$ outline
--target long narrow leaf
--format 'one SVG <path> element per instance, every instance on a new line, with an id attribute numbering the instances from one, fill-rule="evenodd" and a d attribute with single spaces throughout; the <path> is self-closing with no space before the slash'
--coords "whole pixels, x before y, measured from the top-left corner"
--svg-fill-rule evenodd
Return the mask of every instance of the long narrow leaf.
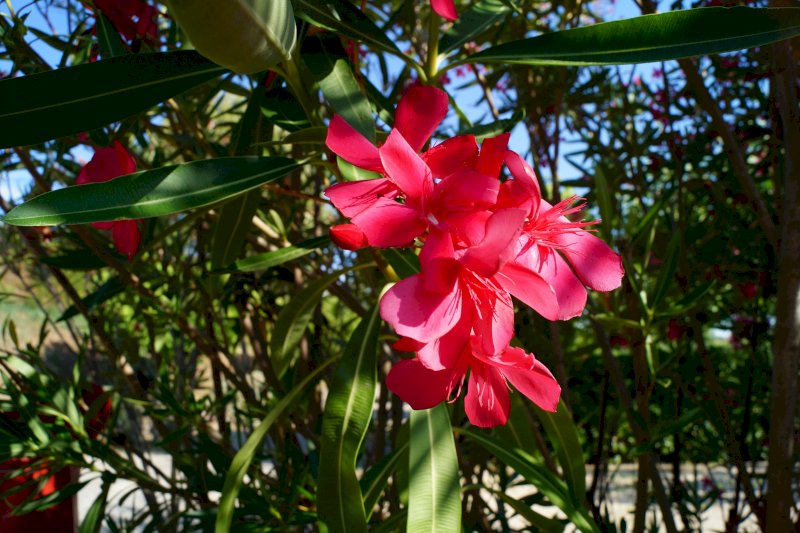
<path id="1" fill-rule="evenodd" d="M 371 420 L 377 382 L 378 339 L 381 322 L 377 305 L 361 321 L 351 337 L 333 380 L 325 409 L 321 433 L 318 490 L 317 500 L 320 516 L 331 531 L 352 532 L 367 531 L 367 521 L 359 483 L 356 474 L 356 464 L 359 450 Z"/>
<path id="2" fill-rule="evenodd" d="M 561 398 L 556 412 L 548 412 L 536 407 L 534 409 L 547 434 L 554 446 L 570 494 L 576 507 L 583 505 L 585 498 L 585 464 L 577 430 L 568 407 Z"/>
<path id="3" fill-rule="evenodd" d="M 710 7 L 649 15 L 550 33 L 527 39 L 500 44 L 468 57 L 466 61 L 480 63 L 511 63 L 537 65 L 601 65 L 652 62 L 738 50 L 767 44 L 800 35 L 800 8 L 756 8 L 736 7 L 732 8 Z"/>
<path id="4" fill-rule="evenodd" d="M 574 506 L 565 483 L 550 472 L 535 465 L 524 451 L 518 449 L 485 434 L 461 428 L 455 430 L 481 445 L 485 449 L 491 453 L 504 464 L 512 468 L 534 486 L 555 505 L 565 513 L 568 519 L 584 532 L 599 533 L 600 529 L 585 509 Z"/>
<path id="5" fill-rule="evenodd" d="M 330 238 L 326 236 L 321 237 L 316 237 L 300 243 L 282 248 L 277 250 L 260 254 L 237 261 L 228 270 L 236 270 L 244 272 L 248 272 L 264 270 L 274 267 L 295 259 L 305 256 L 326 245 L 330 242 Z"/>
<path id="6" fill-rule="evenodd" d="M 146 110 L 156 104 L 222 74 L 225 70 L 192 51 L 174 51 L 162 53 L 130 54 L 82 65 L 0 81 L 0 148 L 32 144 L 97 128 Z"/>
<path id="7" fill-rule="evenodd" d="M 406 531 L 412 533 L 427 531 L 460 533 L 461 526 L 460 473 L 449 416 L 445 403 L 431 409 L 412 412 L 410 422 L 409 487 L 409 511 Z"/>
<path id="8" fill-rule="evenodd" d="M 230 531 L 237 496 L 242 487 L 246 473 L 269 430 L 272 425 L 287 407 L 293 404 L 299 395 L 327 369 L 336 359 L 332 358 L 318 367 L 293 388 L 289 393 L 274 406 L 249 437 L 245 443 L 235 456 L 225 477 L 225 481 L 220 500 L 215 529 L 217 533 L 226 533 Z"/>
<path id="9" fill-rule="evenodd" d="M 281 178 L 299 166 L 295 161 L 279 157 L 231 157 L 199 161 L 175 166 L 164 167 L 120 177 L 108 182 L 69 187 L 45 193 L 13 209 L 3 218 L 3 222 L 19 226 L 73 224 L 122 219 L 132 219 L 162 216 L 215 203 Z"/>

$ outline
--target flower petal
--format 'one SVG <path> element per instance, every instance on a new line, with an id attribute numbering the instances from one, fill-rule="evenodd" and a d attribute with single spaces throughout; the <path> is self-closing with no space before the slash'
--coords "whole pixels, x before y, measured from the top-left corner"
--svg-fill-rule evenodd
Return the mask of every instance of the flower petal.
<path id="1" fill-rule="evenodd" d="M 432 147 L 421 155 L 431 170 L 435 179 L 442 179 L 463 168 L 475 168 L 478 158 L 478 147 L 474 135 L 463 135 L 450 138 Z"/>
<path id="2" fill-rule="evenodd" d="M 445 117 L 448 110 L 448 96 L 444 91 L 430 86 L 414 85 L 407 90 L 398 104 L 395 115 L 394 128 L 398 130 L 415 152 L 419 152 Z M 442 2 L 452 4 L 452 0 L 438 0 Z M 454 5 L 451 10 L 455 13 Z"/>
<path id="3" fill-rule="evenodd" d="M 478 172 L 469 168 L 465 168 L 448 176 L 436 185 L 430 209 L 438 217 L 445 219 L 458 214 L 468 213 L 470 214 L 483 208 L 487 208 L 495 204 L 501 184 L 497 179 Z"/>
<path id="4" fill-rule="evenodd" d="M 566 262 L 557 252 L 550 250 L 545 250 L 541 257 L 539 273 L 550 285 L 554 289 L 559 307 L 559 320 L 567 320 L 579 316 L 585 307 L 587 299 L 587 292 L 585 288 L 575 275 Z"/>
<path id="5" fill-rule="evenodd" d="M 326 146 L 336 154 L 355 166 L 372 171 L 379 172 L 383 170 L 378 150 L 374 145 L 340 116 L 335 114 L 330 121 L 326 139 Z"/>
<path id="6" fill-rule="evenodd" d="M 464 309 L 461 320 L 446 334 L 426 344 L 417 351 L 420 362 L 429 369 L 434 370 L 454 369 L 465 349 L 469 349 L 470 333 L 472 325 L 472 313 Z"/>
<path id="7" fill-rule="evenodd" d="M 507 150 L 510 133 L 504 133 L 494 137 L 484 139 L 481 145 L 480 153 L 477 166 L 477 170 L 482 173 L 491 177 L 498 178 Z"/>
<path id="8" fill-rule="evenodd" d="M 382 318 L 393 327 L 399 335 L 409 337 L 421 342 L 430 342 L 448 332 L 458 323 L 462 313 L 462 294 L 456 283 L 450 292 L 442 293 L 435 293 L 425 290 L 421 273 L 399 281 L 385 293 L 380 303 L 380 313 Z"/>
<path id="9" fill-rule="evenodd" d="M 331 227 L 329 231 L 330 235 L 331 241 L 340 248 L 347 250 L 357 250 L 365 247 L 369 245 L 366 236 L 360 228 L 353 224 L 344 224 Z"/>
<path id="10" fill-rule="evenodd" d="M 472 348 L 474 354 L 492 355 L 502 353 L 508 346 L 514 335 L 514 310 L 510 295 L 503 290 L 497 290 L 489 296 L 485 296 L 476 307 L 475 312 L 476 319 L 473 319 L 473 328 L 476 338 L 472 339 Z"/>
<path id="11" fill-rule="evenodd" d="M 494 278 L 503 288 L 547 319 L 553 321 L 557 320 L 559 316 L 559 307 L 555 292 L 551 285 L 535 272 L 514 262 L 508 262 Z"/>
<path id="12" fill-rule="evenodd" d="M 439 293 L 451 291 L 458 275 L 459 267 L 454 258 L 454 250 L 451 235 L 447 232 L 432 228 L 428 235 L 419 257 L 422 271 L 424 272 L 423 281 L 426 290 Z"/>
<path id="13" fill-rule="evenodd" d="M 386 142 L 380 149 L 380 156 L 387 176 L 405 195 L 407 204 L 417 207 L 423 205 L 433 190 L 433 178 L 430 170 L 423 160 L 406 141 L 397 129 L 391 131 Z"/>
<path id="14" fill-rule="evenodd" d="M 507 422 L 510 410 L 510 399 L 504 378 L 496 368 L 475 361 L 471 368 L 468 386 L 468 390 L 465 400 L 465 411 L 470 422 L 474 425 L 480 427 L 492 427 L 503 425 Z"/>
<path id="15" fill-rule="evenodd" d="M 352 223 L 357 225 L 364 233 L 370 246 L 379 247 L 407 246 L 417 237 L 423 233 L 428 226 L 421 217 L 418 211 L 408 206 L 387 198 L 379 198 L 374 204 L 351 219 Z"/>
<path id="16" fill-rule="evenodd" d="M 416 410 L 427 409 L 431 408 L 446 400 L 450 392 L 451 387 L 452 375 L 450 371 L 432 371 L 423 366 L 418 359 L 398 361 L 391 369 L 386 379 L 386 385 L 392 392 Z"/>
<path id="17" fill-rule="evenodd" d="M 431 0 L 431 7 L 438 15 L 447 20 L 454 21 L 458 19 L 458 14 L 453 0 Z"/>
<path id="18" fill-rule="evenodd" d="M 347 218 L 352 218 L 371 206 L 380 198 L 384 197 L 392 199 L 398 195 L 397 187 L 386 178 L 377 179 L 338 183 L 326 188 L 325 194 L 339 211 Z"/>
<path id="19" fill-rule="evenodd" d="M 141 237 L 137 220 L 121 220 L 113 222 L 112 232 L 112 236 L 116 247 L 119 252 L 128 256 L 129 261 L 137 251 L 140 244 Z"/>
<path id="20" fill-rule="evenodd" d="M 460 260 L 461 264 L 482 276 L 491 277 L 501 269 L 507 262 L 513 258 L 516 252 L 515 244 L 520 234 L 526 213 L 518 209 L 506 209 L 495 213 L 487 220 L 484 238 L 481 243 L 468 249 Z"/>
<path id="21" fill-rule="evenodd" d="M 555 412 L 559 401 L 561 388 L 551 373 L 541 362 L 534 360 L 532 369 L 523 369 L 516 367 L 502 367 L 501 372 L 516 389 L 545 411 Z M 509 348 L 509 350 L 522 350 L 518 348 Z"/>
<path id="22" fill-rule="evenodd" d="M 576 274 L 585 285 L 595 290 L 605 292 L 619 288 L 624 274 L 621 257 L 610 248 L 604 241 L 588 232 L 581 231 L 556 234 L 553 240 L 561 246 L 561 250 L 574 269 Z"/>

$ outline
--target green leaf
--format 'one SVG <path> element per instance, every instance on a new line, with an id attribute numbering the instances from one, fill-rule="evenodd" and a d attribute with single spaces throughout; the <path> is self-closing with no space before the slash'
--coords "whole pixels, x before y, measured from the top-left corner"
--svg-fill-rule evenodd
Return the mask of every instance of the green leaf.
<path id="1" fill-rule="evenodd" d="M 487 487 L 482 488 L 489 491 L 510 506 L 520 515 L 528 521 L 538 531 L 546 533 L 562 533 L 565 529 L 565 524 L 561 521 L 554 518 L 549 518 L 539 513 L 533 509 L 526 503 L 510 496 L 504 492 Z"/>
<path id="2" fill-rule="evenodd" d="M 3 218 L 3 222 L 19 226 L 73 224 L 122 219 L 135 219 L 167 215 L 215 203 L 281 178 L 299 166 L 295 161 L 278 157 L 263 158 L 247 156 L 219 158 L 160 168 L 123 176 L 107 182 L 69 187 L 45 193 L 13 209 Z"/>
<path id="3" fill-rule="evenodd" d="M 313 238 L 295 245 L 285 247 L 281 249 L 252 256 L 235 262 L 228 270 L 235 270 L 246 272 L 265 270 L 304 256 L 330 243 L 330 238 L 327 236 Z"/>
<path id="4" fill-rule="evenodd" d="M 218 269 L 231 263 L 239 256 L 247 234 L 252 224 L 252 218 L 256 212 L 261 199 L 261 190 L 254 190 L 237 197 L 223 205 L 219 211 L 219 218 L 214 228 L 211 250 L 211 265 L 213 269 Z"/>
<path id="5" fill-rule="evenodd" d="M 117 295 L 122 293 L 125 289 L 124 285 L 118 275 L 110 278 L 105 282 L 94 292 L 83 298 L 82 302 L 87 311 L 91 311 L 99 305 Z M 73 304 L 65 310 L 63 314 L 56 320 L 58 322 L 70 319 L 80 314 L 78 308 Z"/>
<path id="6" fill-rule="evenodd" d="M 96 10 L 95 14 L 97 22 L 96 27 L 97 36 L 102 58 L 106 58 L 122 56 L 126 53 L 126 49 L 125 45 L 117 31 L 105 15 L 100 10 Z"/>
<path id="7" fill-rule="evenodd" d="M 42 263 L 64 270 L 91 270 L 105 267 L 106 263 L 103 260 L 96 256 L 88 249 L 63 250 L 59 256 L 50 256 L 39 258 Z M 107 252 L 113 255 L 117 255 L 116 252 L 109 249 Z M 119 259 L 123 259 L 123 255 L 119 255 Z"/>
<path id="8" fill-rule="evenodd" d="M 301 393 L 337 359 L 332 358 L 322 364 L 307 376 L 273 407 L 249 437 L 245 443 L 232 460 L 230 468 L 225 477 L 224 486 L 221 494 L 215 529 L 216 533 L 228 533 L 231 529 L 231 524 L 235 507 L 236 498 L 242 487 L 246 473 L 270 428 L 287 407 L 293 405 Z"/>
<path id="9" fill-rule="evenodd" d="M 480 63 L 510 63 L 534 65 L 604 65 L 655 62 L 694 56 L 718 53 L 759 46 L 800 35 L 800 8 L 783 8 L 711 7 L 649 15 L 550 33 L 527 39 L 500 44 L 468 57 L 464 61 Z"/>
<path id="10" fill-rule="evenodd" d="M 356 472 L 358 453 L 371 420 L 377 385 L 378 338 L 381 325 L 377 304 L 362 320 L 351 336 L 333 379 L 325 408 L 320 438 L 320 459 L 317 500 L 320 517 L 331 531 L 354 532 L 367 531 L 367 522 L 363 500 Z"/>
<path id="11" fill-rule="evenodd" d="M 101 494 L 92 504 L 86 514 L 78 529 L 78 533 L 99 533 L 105 513 L 109 490 L 112 483 L 104 479 L 103 481 Z"/>
<path id="12" fill-rule="evenodd" d="M 346 0 L 293 0 L 294 5 L 298 18 L 317 26 L 346 36 L 352 39 L 374 45 L 388 52 L 399 55 L 400 53 L 394 42 L 365 15 Z"/>
<path id="13" fill-rule="evenodd" d="M 337 155 L 337 165 L 343 177 L 346 181 L 357 181 L 382 178 L 380 174 L 357 167 L 346 161 Z"/>
<path id="14" fill-rule="evenodd" d="M 402 279 L 411 276 L 420 272 L 421 268 L 419 258 L 411 249 L 388 248 L 380 251 L 392 267 L 397 275 Z"/>
<path id="15" fill-rule="evenodd" d="M 552 503 L 564 512 L 570 522 L 584 532 L 600 533 L 600 529 L 584 508 L 574 506 L 565 483 L 549 471 L 536 465 L 527 453 L 483 433 L 461 428 L 456 428 L 456 432 L 462 434 L 479 444 L 504 464 L 512 468 L 534 486 Z"/>
<path id="16" fill-rule="evenodd" d="M 168 0 L 170 11 L 186 34 L 197 51 L 220 65 L 240 74 L 251 74 L 266 70 L 281 62 L 289 61 L 296 42 L 296 28 L 291 0 L 227 0 L 223 2 L 216 0 Z"/>
<path id="17" fill-rule="evenodd" d="M 556 412 L 548 412 L 536 407 L 534 409 L 556 451 L 556 455 L 561 466 L 568 490 L 573 502 L 576 507 L 583 506 L 585 499 L 585 478 L 586 474 L 583 454 L 577 430 L 568 407 L 561 398 Z"/>
<path id="18" fill-rule="evenodd" d="M 671 238 L 666 250 L 663 264 L 653 292 L 651 303 L 651 309 L 656 309 L 663 300 L 673 282 L 673 278 L 678 265 L 678 261 L 682 239 L 682 235 L 680 231 L 675 231 Z"/>
<path id="19" fill-rule="evenodd" d="M 363 495 L 363 505 L 367 520 L 368 522 L 377 503 L 387 486 L 388 481 L 400 461 L 405 457 L 407 461 L 408 447 L 408 442 L 404 442 L 400 447 L 394 449 L 369 470 L 364 475 L 360 483 L 361 492 Z"/>
<path id="20" fill-rule="evenodd" d="M 323 292 L 344 273 L 373 265 L 365 264 L 334 272 L 309 283 L 299 292 L 292 299 L 281 311 L 276 320 L 270 343 L 270 355 L 273 367 L 277 376 L 281 377 L 292 364 L 297 354 L 296 350 L 313 316 L 313 311 L 320 302 Z"/>
<path id="21" fill-rule="evenodd" d="M 432 409 L 412 411 L 410 416 L 409 491 L 408 521 L 406 531 L 412 533 L 427 531 L 461 533 L 461 507 L 459 466 L 455 448 L 452 430 L 446 404 L 442 403 Z"/>
<path id="22" fill-rule="evenodd" d="M 439 45 L 440 53 L 446 53 L 457 48 L 470 41 L 474 41 L 476 37 L 508 14 L 511 10 L 499 0 L 481 0 L 470 9 L 460 14 L 459 18 L 452 28 L 443 35 Z"/>
<path id="23" fill-rule="evenodd" d="M 326 99 L 337 114 L 374 144 L 376 138 L 371 106 L 361 89 L 350 66 L 350 62 L 341 46 L 340 39 L 336 36 L 331 35 L 326 37 L 314 37 L 307 39 L 307 43 L 304 47 L 304 60 L 317 81 Z"/>
<path id="24" fill-rule="evenodd" d="M 3 104 L 0 114 L 0 148 L 32 144 L 67 135 L 94 129 L 143 111 L 188 89 L 219 76 L 225 70 L 192 51 L 174 51 L 162 53 L 129 54 L 82 65 L 26 76 L 0 80 L 0 100 Z"/>

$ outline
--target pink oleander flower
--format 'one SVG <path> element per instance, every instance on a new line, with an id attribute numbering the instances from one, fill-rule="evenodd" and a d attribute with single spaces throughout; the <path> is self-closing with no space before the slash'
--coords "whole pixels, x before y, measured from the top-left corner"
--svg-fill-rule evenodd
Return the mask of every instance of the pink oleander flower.
<path id="1" fill-rule="evenodd" d="M 420 256 L 422 272 L 398 282 L 384 296 L 380 305 L 381 315 L 402 337 L 395 347 L 400 351 L 416 351 L 418 357 L 395 364 L 387 378 L 387 387 L 415 409 L 426 409 L 458 396 L 469 371 L 469 379 L 465 407 L 468 418 L 475 426 L 488 427 L 505 424 L 508 418 L 510 407 L 507 381 L 544 410 L 555 411 L 561 388 L 548 370 L 533 355 L 509 346 L 514 333 L 513 327 L 514 311 L 510 296 L 493 277 L 485 277 L 475 273 L 458 260 L 459 251 L 455 250 L 451 235 L 445 231 L 431 230 Z M 485 246 L 499 245 L 518 234 L 522 211 L 514 209 L 495 213 L 487 223 L 486 237 L 481 244 Z"/>
<path id="2" fill-rule="evenodd" d="M 470 135 L 452 138 L 420 154 L 423 147 L 447 113 L 448 101 L 446 93 L 433 87 L 413 86 L 405 94 L 398 105 L 393 129 L 384 145 L 378 149 L 339 116 L 334 116 L 330 123 L 326 143 L 335 154 L 359 168 L 383 174 L 383 178 L 341 183 L 329 187 L 325 193 L 342 214 L 351 219 L 352 224 L 332 228 L 331 236 L 336 243 L 347 249 L 356 249 L 365 245 L 384 247 L 408 245 L 426 229 L 432 217 L 447 217 L 466 207 L 451 200 L 450 188 L 462 200 L 474 203 L 493 203 L 500 183 L 478 171 L 481 159 L 475 138 Z M 434 184 L 441 180 L 440 192 L 434 192 Z M 455 173 L 460 173 L 460 179 L 452 178 Z M 357 237 L 360 230 L 364 237 Z"/>
<path id="3" fill-rule="evenodd" d="M 91 160 L 82 168 L 76 180 L 77 185 L 82 185 L 90 183 L 102 183 L 124 175 L 130 174 L 136 171 L 136 163 L 132 156 L 117 140 L 111 147 L 97 149 Z M 103 230 L 111 230 L 116 249 L 121 253 L 127 255 L 130 260 L 137 251 L 140 244 L 141 238 L 137 220 L 118 220 L 106 222 L 96 222 L 92 224 L 95 228 Z"/>
<path id="4" fill-rule="evenodd" d="M 431 7 L 438 15 L 447 20 L 454 21 L 458 19 L 458 14 L 453 0 L 431 0 Z"/>
<path id="5" fill-rule="evenodd" d="M 571 222 L 566 216 L 580 211 L 584 205 L 572 206 L 578 198 L 568 198 L 554 206 L 543 200 L 533 170 L 518 154 L 508 151 L 504 160 L 513 177 L 502 184 L 497 205 L 498 209 L 513 207 L 525 210 L 526 214 L 517 243 L 516 256 L 501 272 L 500 283 L 511 294 L 550 320 L 566 320 L 580 315 L 585 306 L 587 297 L 585 286 L 600 292 L 608 292 L 619 287 L 624 274 L 621 259 L 607 244 L 584 228 L 595 223 L 581 221 Z M 540 279 L 546 280 L 557 301 L 557 310 L 554 315 L 552 307 L 543 307 L 539 289 Z"/>

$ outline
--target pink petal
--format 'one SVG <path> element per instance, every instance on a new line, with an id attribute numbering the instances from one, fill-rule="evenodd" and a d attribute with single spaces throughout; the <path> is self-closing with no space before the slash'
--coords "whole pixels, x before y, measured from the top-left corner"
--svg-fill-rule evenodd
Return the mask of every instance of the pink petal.
<path id="1" fill-rule="evenodd" d="M 454 250 L 451 235 L 447 232 L 432 228 L 420 253 L 420 260 L 421 268 L 424 273 L 423 282 L 426 290 L 439 293 L 451 291 L 459 272 L 459 267 L 454 258 Z"/>
<path id="2" fill-rule="evenodd" d="M 464 312 L 461 319 L 451 330 L 444 335 L 426 344 L 418 350 L 418 358 L 425 367 L 437 371 L 447 369 L 454 369 L 457 365 L 459 359 L 469 347 L 472 313 Z"/>
<path id="3" fill-rule="evenodd" d="M 495 178 L 498 178 L 507 149 L 510 133 L 504 133 L 495 137 L 487 138 L 482 142 L 477 168 L 479 172 Z"/>
<path id="4" fill-rule="evenodd" d="M 559 254 L 554 251 L 545 249 L 545 253 L 541 257 L 539 273 L 554 289 L 559 304 L 559 320 L 567 320 L 579 316 L 585 307 L 587 299 L 587 292 L 585 288 L 575 275 L 566 262 Z"/>
<path id="5" fill-rule="evenodd" d="M 374 145 L 338 115 L 334 115 L 329 124 L 326 140 L 326 146 L 336 154 L 355 166 L 371 171 L 382 172 L 382 168 L 378 148 Z"/>
<path id="6" fill-rule="evenodd" d="M 493 427 L 507 423 L 510 410 L 510 399 L 504 378 L 496 368 L 475 361 L 471 368 L 468 386 L 468 390 L 465 400 L 465 411 L 470 422 L 474 425 L 480 427 Z"/>
<path id="7" fill-rule="evenodd" d="M 398 104 L 395 115 L 394 128 L 399 131 L 414 151 L 419 152 L 445 117 L 448 110 L 448 95 L 443 91 L 431 86 L 414 85 L 407 90 Z M 452 5 L 453 14 L 456 10 Z M 447 4 L 448 0 L 444 0 Z M 448 2 L 452 4 L 452 0 Z"/>
<path id="8" fill-rule="evenodd" d="M 347 218 L 352 218 L 371 206 L 381 197 L 393 198 L 398 194 L 397 187 L 386 178 L 339 183 L 326 188 L 325 194 L 339 211 Z"/>
<path id="9" fill-rule="evenodd" d="M 426 368 L 416 359 L 399 361 L 391 369 L 386 379 L 386 385 L 392 392 L 416 410 L 431 408 L 446 400 L 450 392 L 450 386 L 452 379 L 452 374 L 448 371 L 433 371 Z"/>
<path id="10" fill-rule="evenodd" d="M 561 389 L 558 383 L 550 372 L 541 362 L 534 360 L 532 368 L 527 369 L 503 366 L 501 372 L 516 389 L 545 411 L 555 412 L 559 401 Z M 518 348 L 509 348 L 509 350 L 522 350 Z"/>
<path id="11" fill-rule="evenodd" d="M 420 206 L 427 200 L 433 189 L 433 180 L 431 171 L 422 159 L 406 141 L 399 131 L 395 129 L 389 135 L 386 142 L 380 149 L 380 156 L 387 176 L 406 196 L 406 201 L 409 205 Z"/>
<path id="12" fill-rule="evenodd" d="M 562 251 L 580 279 L 585 285 L 595 290 L 605 292 L 619 288 L 624 274 L 621 257 L 612 250 L 604 241 L 585 231 L 562 233 L 554 236 L 554 241 L 563 247 Z"/>
<path id="13" fill-rule="evenodd" d="M 116 170 L 118 173 L 116 177 L 133 173 L 136 171 L 136 163 L 133 157 L 119 141 L 114 141 L 113 146 L 114 151 L 117 161 Z"/>
<path id="14" fill-rule="evenodd" d="M 507 291 L 547 319 L 553 321 L 557 320 L 559 316 L 559 307 L 555 292 L 551 285 L 535 272 L 514 262 L 508 262 L 494 279 Z"/>
<path id="15" fill-rule="evenodd" d="M 454 21 L 458 19 L 458 14 L 453 0 L 431 0 L 431 7 L 438 15 L 447 20 Z"/>
<path id="16" fill-rule="evenodd" d="M 514 313 L 513 304 L 508 293 L 498 290 L 489 297 L 482 299 L 479 306 L 476 305 L 475 316 L 479 318 L 473 319 L 473 329 L 475 336 L 472 343 L 473 353 L 476 355 L 480 354 L 491 355 L 502 353 L 508 346 L 514 335 Z"/>
<path id="17" fill-rule="evenodd" d="M 93 222 L 92 225 L 95 228 L 101 230 L 111 230 L 114 226 L 115 222 L 111 221 L 103 221 L 101 222 Z"/>
<path id="18" fill-rule="evenodd" d="M 335 225 L 329 229 L 331 241 L 340 248 L 347 250 L 357 250 L 368 246 L 368 242 L 366 236 L 360 228 L 353 224 Z"/>
<path id="19" fill-rule="evenodd" d="M 393 327 L 398 334 L 426 343 L 444 335 L 458 323 L 462 313 L 462 295 L 456 283 L 449 293 L 432 293 L 424 289 L 421 273 L 399 281 L 385 293 L 380 303 L 380 313 L 382 318 Z"/>
<path id="20" fill-rule="evenodd" d="M 122 220 L 120 221 L 115 221 L 112 230 L 112 236 L 116 247 L 119 252 L 128 256 L 129 261 L 137 251 L 140 244 L 141 237 L 138 225 L 138 221 L 134 220 Z"/>
<path id="21" fill-rule="evenodd" d="M 351 219 L 352 223 L 358 226 L 364 233 L 370 246 L 377 247 L 406 246 L 425 231 L 427 225 L 418 211 L 408 206 L 387 198 L 379 198 L 374 204 Z"/>
<path id="22" fill-rule="evenodd" d="M 501 269 L 516 253 L 515 245 L 521 231 L 526 214 L 524 211 L 516 209 L 506 209 L 495 213 L 488 219 L 484 238 L 480 244 L 469 248 L 460 260 L 461 264 L 482 276 L 491 277 Z"/>
<path id="23" fill-rule="evenodd" d="M 400 337 L 392 346 L 392 348 L 398 351 L 403 352 L 416 352 L 426 345 L 408 337 Z"/>
<path id="24" fill-rule="evenodd" d="M 532 169 L 519 155 L 511 151 L 506 151 L 505 162 L 514 179 L 506 180 L 501 187 L 500 193 L 498 197 L 498 208 L 505 208 L 514 207 L 523 209 L 533 217 L 538 211 L 541 199 L 541 195 L 538 182 Z"/>
<path id="25" fill-rule="evenodd" d="M 471 213 L 494 204 L 496 201 L 500 186 L 499 180 L 481 173 L 469 168 L 464 168 L 443 179 L 435 188 L 434 199 L 431 203 L 430 209 L 435 215 L 444 219 L 459 213 Z"/>
<path id="26" fill-rule="evenodd" d="M 478 147 L 474 135 L 462 135 L 447 139 L 443 142 L 432 147 L 422 155 L 423 158 L 431 170 L 434 178 L 439 179 L 444 178 L 455 172 L 464 168 L 473 168 L 476 166 L 478 157 Z"/>

